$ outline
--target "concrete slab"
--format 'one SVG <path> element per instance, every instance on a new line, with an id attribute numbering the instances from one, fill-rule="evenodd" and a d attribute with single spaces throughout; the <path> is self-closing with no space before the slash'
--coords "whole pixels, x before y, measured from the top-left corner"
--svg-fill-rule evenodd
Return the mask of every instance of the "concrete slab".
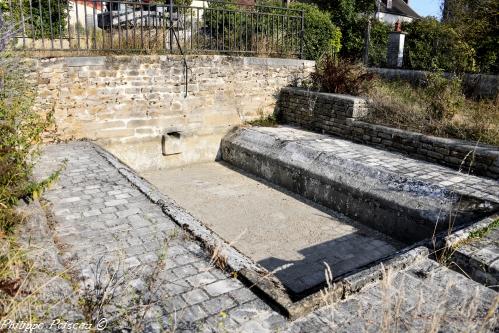
<path id="1" fill-rule="evenodd" d="M 458 225 L 476 221 L 499 210 L 499 182 L 460 173 L 450 169 L 429 163 L 415 160 L 408 157 L 329 136 L 283 126 L 274 128 L 257 127 L 241 128 L 225 137 L 221 143 L 222 160 L 344 214 L 393 237 L 409 243 L 431 237 L 437 231 L 449 230 L 449 225 Z"/>
<path id="2" fill-rule="evenodd" d="M 235 247 L 270 271 L 276 271 L 275 274 L 292 293 L 301 294 L 325 281 L 324 263 L 329 263 L 334 276 L 339 276 L 367 264 L 390 255 L 403 247 L 402 243 L 397 242 L 342 215 L 304 199 L 276 186 L 232 168 L 225 163 L 208 163 L 193 165 L 176 169 L 152 171 L 141 173 L 144 177 L 228 242 L 232 242 Z"/>

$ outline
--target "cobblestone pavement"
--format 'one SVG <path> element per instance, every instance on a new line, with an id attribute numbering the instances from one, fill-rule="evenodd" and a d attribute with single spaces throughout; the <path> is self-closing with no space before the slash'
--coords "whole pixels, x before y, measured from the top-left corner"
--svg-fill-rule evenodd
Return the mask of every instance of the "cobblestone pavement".
<path id="1" fill-rule="evenodd" d="M 48 175 L 67 159 L 67 165 L 56 185 L 43 195 L 52 205 L 52 232 L 65 266 L 74 268 L 74 278 L 79 279 L 84 290 L 108 285 L 101 280 L 102 263 L 114 268 L 116 272 L 139 272 L 127 275 L 114 284 L 113 295 L 117 293 L 116 302 L 104 308 L 104 314 L 122 315 L 109 323 L 108 330 L 114 325 L 121 327 L 134 327 L 131 331 L 165 331 L 246 332 L 289 331 L 296 332 L 343 332 L 381 331 L 386 323 L 384 316 L 393 316 L 393 310 L 403 323 L 396 322 L 401 331 L 420 331 L 433 323 L 436 314 L 443 331 L 463 331 L 470 325 L 480 325 L 491 321 L 484 319 L 497 293 L 428 260 L 406 271 L 396 274 L 393 280 L 394 292 L 407 291 L 403 301 L 392 303 L 398 298 L 384 295 L 382 285 L 376 285 L 331 308 L 323 308 L 291 323 L 261 300 L 241 283 L 211 265 L 209 255 L 193 240 L 189 239 L 162 211 L 122 177 L 118 171 L 100 156 L 92 144 L 84 141 L 47 146 L 36 171 L 36 176 L 40 178 Z M 493 308 L 489 318 L 494 319 L 497 314 Z M 114 274 L 110 274 L 105 281 L 113 281 Z M 141 312 L 140 318 L 132 318 Z M 138 294 L 142 300 L 137 304 Z"/>

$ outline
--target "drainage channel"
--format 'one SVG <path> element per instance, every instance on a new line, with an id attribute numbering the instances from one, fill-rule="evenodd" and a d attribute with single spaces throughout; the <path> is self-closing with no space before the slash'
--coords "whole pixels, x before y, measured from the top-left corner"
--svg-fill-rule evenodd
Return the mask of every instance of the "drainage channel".
<path id="1" fill-rule="evenodd" d="M 239 278 L 288 317 L 297 318 L 325 303 L 320 291 L 328 285 L 331 299 L 340 300 L 383 277 L 382 267 L 400 270 L 428 257 L 432 238 L 443 239 L 445 235 L 499 210 L 498 183 L 461 174 L 429 163 L 411 160 L 403 156 L 292 128 L 243 128 L 225 137 L 221 144 L 222 162 L 189 165 L 181 168 L 140 172 L 146 183 L 117 161 L 112 162 L 124 175 L 179 224 L 188 230 L 210 250 L 221 244 L 228 268 L 238 272 Z M 463 183 L 448 184 L 441 181 L 449 177 L 464 179 Z M 325 266 L 330 267 L 333 278 L 332 285 L 326 282 Z M 474 184 L 472 193 L 467 190 L 470 183 Z"/>
<path id="2" fill-rule="evenodd" d="M 300 197 L 222 162 L 191 165 L 183 168 L 145 172 L 143 176 L 195 217 L 241 252 L 276 276 L 294 297 L 307 296 L 311 290 L 325 282 L 325 263 L 331 267 L 334 276 L 338 276 L 393 254 L 404 247 L 405 245 L 331 210 Z"/>

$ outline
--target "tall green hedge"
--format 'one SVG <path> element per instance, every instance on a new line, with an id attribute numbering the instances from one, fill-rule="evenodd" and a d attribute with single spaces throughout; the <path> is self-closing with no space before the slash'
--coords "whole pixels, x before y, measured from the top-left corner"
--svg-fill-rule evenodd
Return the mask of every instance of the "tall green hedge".
<path id="1" fill-rule="evenodd" d="M 427 18 L 419 19 L 403 25 L 403 30 L 407 32 L 404 53 L 404 67 L 413 69 L 432 70 L 442 70 L 452 72 L 475 72 L 477 69 L 475 59 L 475 51 L 467 42 L 463 40 L 453 28 L 446 24 L 440 22 L 433 18 L 429 17 Z"/>
<path id="2" fill-rule="evenodd" d="M 320 10 L 317 6 L 303 3 L 292 3 L 290 8 L 303 10 L 305 14 L 304 52 L 304 58 L 309 59 L 316 60 L 325 53 L 330 53 L 337 54 L 341 48 L 341 39 L 342 35 L 340 29 L 338 28 L 332 23 L 330 14 L 328 12 Z"/>
<path id="3" fill-rule="evenodd" d="M 386 66 L 387 51 L 389 35 L 389 32 L 393 30 L 392 26 L 374 19 L 371 25 L 371 30 L 369 50 L 369 65 L 372 66 L 382 67 Z"/>
<path id="4" fill-rule="evenodd" d="M 255 39 L 256 35 L 260 41 L 266 38 L 276 44 L 280 51 L 285 51 L 292 46 L 297 50 L 300 45 L 301 21 L 297 18 L 283 23 L 282 15 L 299 16 L 304 11 L 305 28 L 303 48 L 304 58 L 315 60 L 325 53 L 338 53 L 341 47 L 341 32 L 331 21 L 329 12 L 321 11 L 317 6 L 303 3 L 292 3 L 289 8 L 283 7 L 281 1 L 270 0 L 257 2 L 261 6 L 247 7 L 242 7 L 237 4 L 237 0 L 232 0 L 223 3 L 217 2 L 209 3 L 208 8 L 204 11 L 203 18 L 210 35 L 217 34 L 217 39 L 224 39 L 225 45 L 240 41 L 251 44 L 256 43 Z M 245 10 L 249 11 L 247 15 L 239 14 Z M 255 49 L 254 45 L 249 45 L 249 49 Z M 283 35 L 282 24 L 286 27 Z M 236 14 L 229 11 L 239 11 Z"/>

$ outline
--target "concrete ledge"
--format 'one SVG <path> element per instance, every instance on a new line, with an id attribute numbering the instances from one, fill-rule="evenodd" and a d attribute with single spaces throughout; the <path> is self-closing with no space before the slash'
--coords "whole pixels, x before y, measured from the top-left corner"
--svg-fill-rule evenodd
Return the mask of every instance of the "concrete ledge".
<path id="1" fill-rule="evenodd" d="M 499 219 L 499 213 L 479 221 L 471 226 L 465 228 L 445 237 L 445 251 L 450 254 L 451 262 L 450 267 L 456 271 L 463 274 L 476 281 L 499 292 L 499 229 L 490 230 L 490 233 L 478 239 L 471 239 L 472 233 L 488 228 L 493 223 Z"/>
<path id="2" fill-rule="evenodd" d="M 315 61 L 295 59 L 271 58 L 246 57 L 244 57 L 243 60 L 244 65 L 254 65 L 275 66 L 280 67 L 285 66 L 289 66 L 293 67 L 300 66 L 304 66 L 308 67 L 315 66 Z"/>
<path id="3" fill-rule="evenodd" d="M 335 277 L 332 285 L 328 292 L 329 301 L 337 302 L 363 290 L 365 288 L 380 280 L 386 270 L 397 272 L 402 270 L 428 258 L 429 252 L 427 248 L 422 246 L 406 248 L 396 253 L 377 262 L 369 264 L 343 276 Z M 294 299 L 283 289 L 276 286 L 272 280 L 267 277 L 263 277 L 250 270 L 244 269 L 241 272 L 243 281 L 247 284 L 253 286 L 261 294 L 273 303 L 285 315 L 290 319 L 294 320 L 322 306 L 326 306 L 324 296 L 318 292 L 327 287 L 326 283 L 319 285 L 313 294 L 300 299 Z"/>
<path id="4" fill-rule="evenodd" d="M 450 249 L 453 248 L 458 247 L 460 243 L 467 240 L 470 236 L 470 234 L 479 230 L 483 229 L 487 227 L 496 220 L 499 219 L 499 214 L 496 214 L 485 218 L 471 225 L 456 231 L 450 235 L 445 238 L 445 247 Z"/>
<path id="5" fill-rule="evenodd" d="M 401 160 L 399 156 L 349 142 L 291 128 L 242 128 L 222 139 L 222 159 L 238 167 L 339 212 L 397 239 L 409 243 L 431 237 L 435 231 L 446 230 L 451 222 L 456 226 L 470 222 L 496 211 L 499 207 L 497 202 L 456 193 L 439 184 L 405 176 L 391 170 L 373 166 L 364 161 L 371 158 L 382 160 L 391 158 L 401 163 L 407 164 L 411 161 Z M 357 159 L 348 157 L 356 154 L 365 157 Z M 413 167 L 426 167 L 422 165 Z"/>
<path id="6" fill-rule="evenodd" d="M 301 88 L 291 87 L 285 87 L 280 91 L 290 93 L 301 96 L 313 98 L 316 102 L 320 97 L 321 101 L 323 99 L 331 101 L 345 101 L 353 103 L 364 103 L 367 101 L 363 98 L 357 97 L 352 95 L 342 94 L 325 93 L 321 92 L 313 91 Z"/>

